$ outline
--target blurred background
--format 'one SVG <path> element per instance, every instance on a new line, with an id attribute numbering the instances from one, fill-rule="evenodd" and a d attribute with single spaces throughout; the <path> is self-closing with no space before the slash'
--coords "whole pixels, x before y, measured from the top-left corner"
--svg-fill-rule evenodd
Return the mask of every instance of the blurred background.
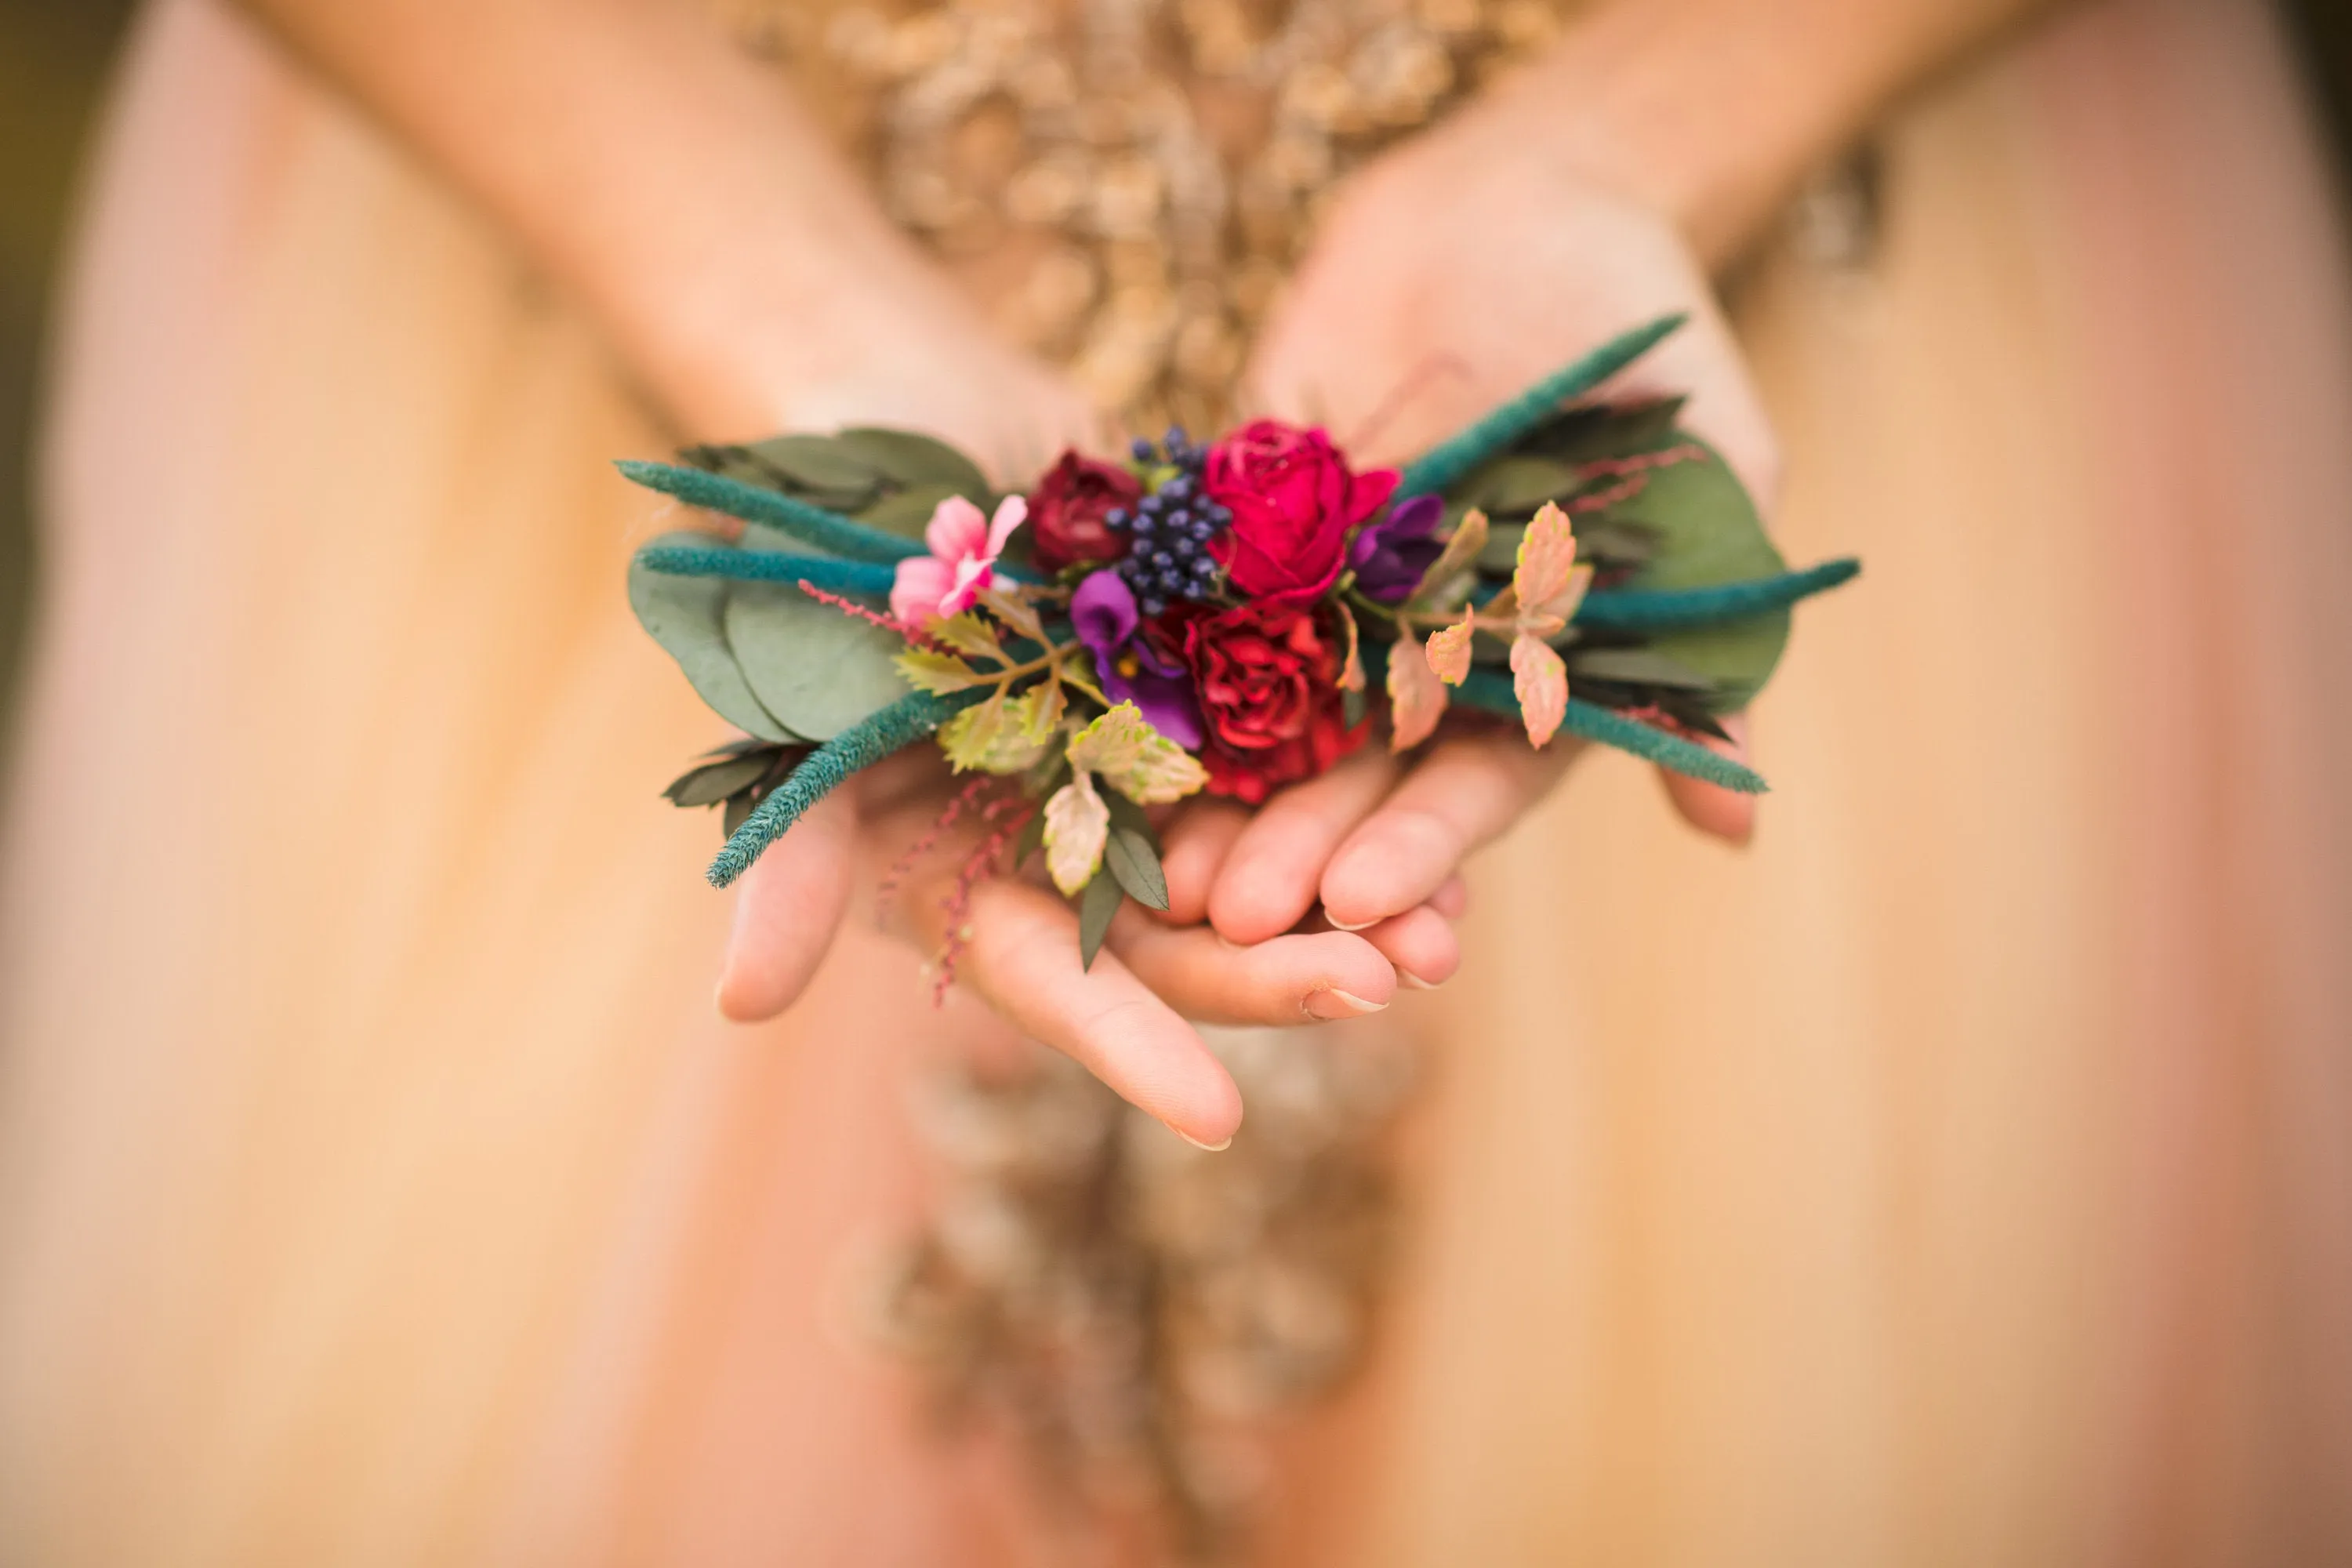
<path id="1" fill-rule="evenodd" d="M 79 155 L 97 123 L 109 65 L 134 8 L 131 0 L 0 0 L 0 717 L 7 712 L 27 609 L 32 555 L 29 458 L 47 302 L 58 272 L 60 246 L 72 208 Z M 2293 10 L 2341 147 L 2352 146 L 2352 6 L 2342 0 L 2299 0 Z"/>

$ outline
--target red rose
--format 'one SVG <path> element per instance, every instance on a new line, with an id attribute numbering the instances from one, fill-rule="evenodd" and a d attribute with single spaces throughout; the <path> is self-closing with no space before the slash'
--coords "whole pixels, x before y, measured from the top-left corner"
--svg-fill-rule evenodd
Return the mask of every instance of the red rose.
<path id="1" fill-rule="evenodd" d="M 1028 498 L 1033 559 L 1045 570 L 1055 572 L 1075 564 L 1113 562 L 1128 552 L 1129 540 L 1108 527 L 1104 518 L 1114 508 L 1132 508 L 1142 493 L 1140 482 L 1127 469 L 1066 451 Z"/>
<path id="2" fill-rule="evenodd" d="M 1275 786 L 1318 774 L 1362 743 L 1369 728 L 1347 726 L 1338 680 L 1343 658 L 1340 643 L 1318 626 L 1315 607 L 1255 604 L 1188 619 L 1184 627 L 1184 651 L 1194 678 L 1208 735 L 1202 752 L 1212 791 L 1257 805 Z"/>
<path id="3" fill-rule="evenodd" d="M 1401 479 L 1395 469 L 1353 475 L 1322 429 L 1303 430 L 1272 420 L 1258 419 L 1210 447 L 1202 479 L 1207 494 L 1233 513 L 1232 528 L 1210 543 L 1211 553 L 1226 570 L 1235 590 L 1253 598 L 1286 603 L 1313 599 L 1327 591 L 1340 573 L 1349 532 L 1385 503 Z"/>

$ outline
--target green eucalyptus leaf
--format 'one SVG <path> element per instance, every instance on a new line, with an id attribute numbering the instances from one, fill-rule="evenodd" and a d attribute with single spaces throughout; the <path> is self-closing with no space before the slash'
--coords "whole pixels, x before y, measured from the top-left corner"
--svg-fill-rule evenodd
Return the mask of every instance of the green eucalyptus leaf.
<path id="1" fill-rule="evenodd" d="M 859 522 L 902 537 L 921 540 L 940 501 L 964 492 L 955 487 L 928 484 L 887 496 L 856 514 Z M 976 505 L 984 498 L 974 498 Z"/>
<path id="2" fill-rule="evenodd" d="M 1105 864 L 1122 889 L 1147 908 L 1164 912 L 1169 909 L 1169 895 L 1160 859 L 1151 840 L 1129 827 L 1113 826 L 1105 844 Z"/>
<path id="3" fill-rule="evenodd" d="M 728 600 L 722 619 L 727 642 L 760 704 L 799 734 L 814 741 L 826 741 L 908 694 L 893 659 L 907 645 L 897 633 L 854 617 L 784 584 L 737 583 Z"/>
<path id="4" fill-rule="evenodd" d="M 1712 691 L 1715 680 L 1653 647 L 1606 647 L 1568 651 L 1565 660 L 1571 686 L 1580 679 L 1697 691 Z"/>
<path id="5" fill-rule="evenodd" d="M 1116 877 L 1097 872 L 1082 892 L 1080 910 L 1080 945 L 1083 969 L 1089 970 L 1125 895 Z"/>
<path id="6" fill-rule="evenodd" d="M 632 562 L 628 576 L 630 605 L 646 632 L 676 659 L 695 690 L 712 710 L 741 730 L 770 742 L 788 742 L 797 737 L 760 701 L 730 647 L 722 622 L 730 584 L 718 580 L 656 574 Z M 692 531 L 664 535 L 653 543 L 707 548 L 715 542 L 711 536 Z"/>
<path id="7" fill-rule="evenodd" d="M 1655 468 L 1640 492 L 1612 510 L 1612 515 L 1652 531 L 1657 542 L 1657 554 L 1624 585 L 1641 591 L 1705 587 L 1769 576 L 1786 571 L 1786 563 L 1769 539 L 1750 497 L 1718 455 L 1706 447 L 1705 458 Z M 1720 713 L 1743 708 L 1769 679 L 1786 644 L 1791 618 L 1785 609 L 1710 626 L 1661 636 L 1649 645 L 1654 651 L 1708 679 L 1717 689 L 1708 705 Z"/>
<path id="8" fill-rule="evenodd" d="M 745 449 L 757 460 L 776 469 L 801 490 L 831 492 L 836 495 L 869 495 L 880 486 L 883 476 L 878 468 L 842 443 L 838 437 L 804 434 L 782 436 L 750 444 Z"/>
<path id="9" fill-rule="evenodd" d="M 900 488 L 914 489 L 934 486 L 982 501 L 992 493 L 985 476 L 969 457 L 937 438 L 917 432 L 877 427 L 857 427 L 842 430 L 835 438 L 839 447 Z"/>
<path id="10" fill-rule="evenodd" d="M 1578 558 L 1603 568 L 1632 571 L 1647 564 L 1657 553 L 1658 541 L 1649 530 L 1617 518 L 1605 511 L 1596 516 L 1574 519 L 1574 530 L 1579 544 Z"/>

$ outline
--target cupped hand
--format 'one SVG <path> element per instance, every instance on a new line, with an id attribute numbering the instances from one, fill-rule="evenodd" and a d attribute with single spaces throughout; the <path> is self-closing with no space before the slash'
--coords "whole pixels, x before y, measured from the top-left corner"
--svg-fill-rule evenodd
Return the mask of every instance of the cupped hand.
<path id="1" fill-rule="evenodd" d="M 1779 485 L 1779 450 L 1703 269 L 1667 218 L 1546 153 L 1545 103 L 1532 94 L 1499 94 L 1370 165 L 1342 189 L 1314 249 L 1254 357 L 1249 382 L 1255 398 L 1272 413 L 1325 423 L 1360 462 L 1399 460 L 1425 449 L 1570 359 L 1631 327 L 1674 311 L 1690 322 L 1603 392 L 1621 396 L 1685 395 L 1685 424 L 1718 449 L 1769 513 Z M 1405 919 L 1454 879 L 1462 858 L 1502 833 L 1557 782 L 1580 747 L 1563 737 L 1535 752 L 1517 731 L 1490 725 L 1452 730 L 1404 759 L 1370 753 L 1275 798 L 1258 816 L 1170 849 L 1208 869 L 1207 919 L 1228 940 L 1249 943 L 1289 929 L 1315 908 L 1344 929 Z M 1678 810 L 1700 830 L 1738 845 L 1753 832 L 1755 798 L 1669 773 L 1664 785 Z M 1745 720 L 1727 720 L 1734 755 L 1745 753 Z"/>
<path id="2" fill-rule="evenodd" d="M 718 996 L 722 1013 L 745 1023 L 779 1015 L 808 987 L 860 889 L 898 873 L 884 923 L 929 958 L 955 948 L 955 978 L 1031 1037 L 1076 1058 L 1121 1095 L 1198 1144 L 1222 1147 L 1243 1119 L 1238 1091 L 1192 1023 L 1290 1025 L 1360 1016 L 1386 1006 L 1403 974 L 1433 984 L 1458 963 L 1450 921 L 1460 912 L 1459 888 L 1414 903 L 1403 918 L 1364 931 L 1269 930 L 1241 947 L 1203 924 L 1212 868 L 1193 856 L 1170 858 L 1172 923 L 1124 910 L 1090 970 L 1080 963 L 1077 916 L 1069 902 L 1031 877 L 962 874 L 985 836 L 970 811 L 943 837 L 933 829 L 960 787 L 932 748 L 918 747 L 854 780 L 802 818 L 742 879 Z M 1091 410 L 1059 377 L 949 312 L 908 333 L 908 317 L 870 323 L 835 374 L 798 384 L 773 421 L 782 429 L 877 423 L 926 430 L 979 456 L 1003 483 L 1026 479 L 1065 446 L 1101 448 L 1104 432 Z M 1214 805 L 1178 808 L 1166 826 L 1172 843 L 1199 842 L 1184 824 L 1224 816 Z M 929 838 L 937 842 L 909 861 L 908 850 Z"/>

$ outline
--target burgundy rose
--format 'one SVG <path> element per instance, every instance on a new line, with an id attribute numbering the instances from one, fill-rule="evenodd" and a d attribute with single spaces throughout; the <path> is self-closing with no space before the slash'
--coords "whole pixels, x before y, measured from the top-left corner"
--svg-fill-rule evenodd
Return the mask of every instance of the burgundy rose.
<path id="1" fill-rule="evenodd" d="M 1034 559 L 1045 570 L 1057 572 L 1074 564 L 1114 562 L 1129 549 L 1126 536 L 1108 528 L 1105 516 L 1114 509 L 1131 509 L 1142 494 L 1140 482 L 1127 469 L 1066 451 L 1029 496 L 1029 519 Z"/>
<path id="2" fill-rule="evenodd" d="M 1395 489 L 1401 476 L 1393 469 L 1354 475 L 1322 429 L 1303 430 L 1272 420 L 1258 419 L 1210 447 L 1202 479 L 1211 500 L 1231 511 L 1231 528 L 1210 543 L 1211 553 L 1226 570 L 1234 590 L 1253 599 L 1295 604 L 1315 598 L 1328 589 L 1341 571 L 1349 531 L 1378 510 Z"/>
<path id="3" fill-rule="evenodd" d="M 1348 727 L 1338 681 L 1344 652 L 1339 639 L 1320 626 L 1314 606 L 1252 604 L 1186 620 L 1183 640 L 1208 733 L 1201 756 L 1210 774 L 1209 790 L 1255 805 L 1279 785 L 1318 774 L 1363 742 L 1367 726 Z"/>

